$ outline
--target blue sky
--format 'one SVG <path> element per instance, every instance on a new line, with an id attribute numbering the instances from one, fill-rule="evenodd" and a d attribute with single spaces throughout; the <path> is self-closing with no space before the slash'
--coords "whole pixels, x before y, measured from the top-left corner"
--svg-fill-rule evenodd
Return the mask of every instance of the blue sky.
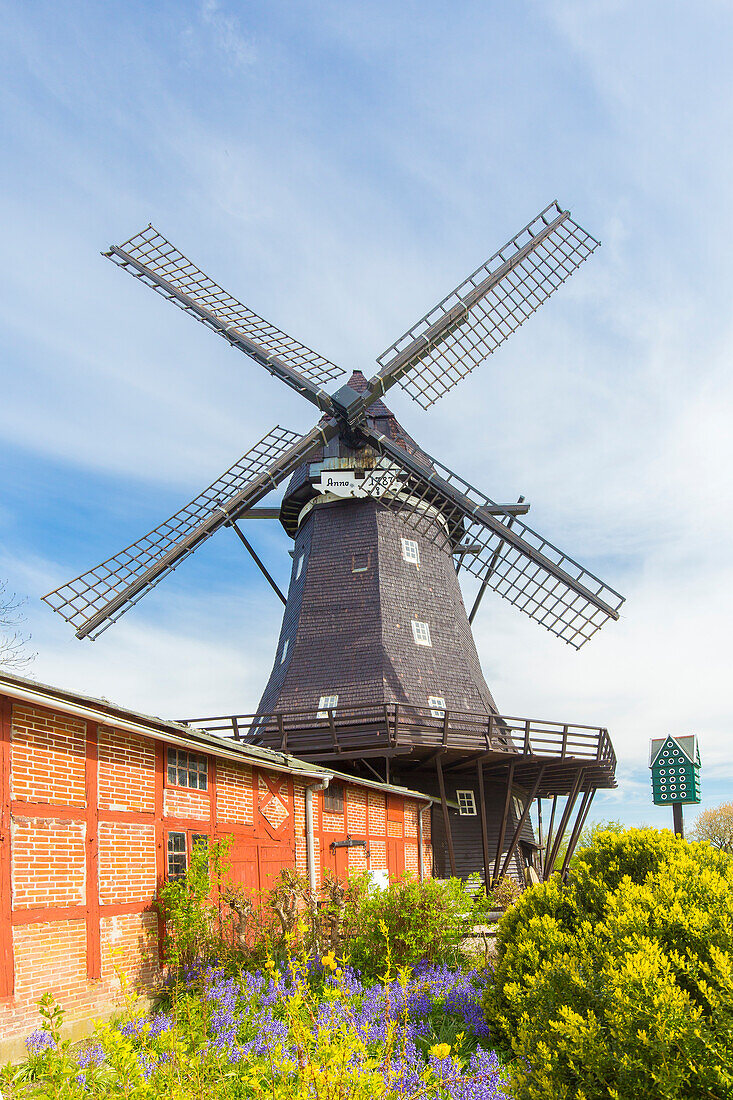
<path id="1" fill-rule="evenodd" d="M 3 214 L 0 313 L 0 576 L 28 599 L 37 678 L 167 716 L 245 710 L 255 705 L 274 655 L 281 606 L 225 531 L 95 643 L 82 643 L 37 597 L 141 535 L 206 485 L 275 423 L 306 431 L 313 419 L 307 404 L 98 255 L 151 221 L 208 272 L 260 313 L 338 363 L 371 371 L 376 355 L 555 196 L 604 246 L 507 345 L 428 413 L 396 391 L 390 405 L 422 445 L 496 499 L 529 498 L 531 524 L 628 596 L 623 615 L 578 654 L 493 597 L 485 599 L 475 632 L 487 679 L 505 713 L 608 725 L 619 754 L 619 790 L 596 800 L 596 816 L 666 824 L 666 812 L 651 807 L 646 756 L 649 737 L 697 731 L 702 746 L 704 805 L 733 798 L 730 622 L 733 618 L 730 263 L 731 49 L 733 14 L 727 2 L 383 3 L 218 2 L 0 4 L 0 183 Z M 288 541 L 274 524 L 261 524 L 251 536 L 283 585 L 289 572 Z"/>

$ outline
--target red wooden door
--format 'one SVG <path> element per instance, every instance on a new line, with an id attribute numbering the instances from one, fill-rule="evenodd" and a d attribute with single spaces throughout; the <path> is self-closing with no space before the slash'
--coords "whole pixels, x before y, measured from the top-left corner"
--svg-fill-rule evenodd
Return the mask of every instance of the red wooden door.
<path id="1" fill-rule="evenodd" d="M 387 864 L 390 877 L 391 880 L 401 877 L 404 873 L 405 869 L 404 862 L 404 843 L 401 839 L 387 838 Z"/>
<path id="2" fill-rule="evenodd" d="M 257 843 L 249 840 L 235 839 L 230 852 L 231 868 L 231 876 L 234 882 L 243 886 L 248 893 L 256 893 L 260 888 L 260 881 L 258 851 Z"/>
<path id="3" fill-rule="evenodd" d="M 332 848 L 328 841 L 326 865 L 337 880 L 344 882 L 348 876 L 348 847 L 340 847 Z"/>

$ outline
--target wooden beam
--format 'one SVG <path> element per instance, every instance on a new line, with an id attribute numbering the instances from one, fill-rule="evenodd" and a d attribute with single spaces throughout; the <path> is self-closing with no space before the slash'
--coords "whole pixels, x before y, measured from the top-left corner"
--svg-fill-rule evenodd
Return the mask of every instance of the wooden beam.
<path id="1" fill-rule="evenodd" d="M 456 867 L 451 828 L 445 790 L 445 786 L 441 758 L 439 755 L 436 759 L 436 769 L 438 777 L 442 808 L 443 818 L 451 872 L 452 877 L 456 877 Z"/>
<path id="2" fill-rule="evenodd" d="M 12 998 L 14 990 L 14 957 L 11 921 L 12 917 L 12 874 L 10 793 L 12 700 L 7 697 L 0 697 L 0 1000 Z"/>
<path id="3" fill-rule="evenodd" d="M 483 771 L 483 767 L 481 763 L 477 763 L 477 771 L 480 809 L 484 873 L 484 883 L 485 893 L 489 892 L 491 885 L 490 856 L 489 854 L 488 835 L 486 815 L 485 794 Z"/>
<path id="4" fill-rule="evenodd" d="M 86 971 L 88 980 L 97 980 L 101 978 L 101 943 L 99 903 L 98 840 L 99 810 L 98 805 L 98 727 L 96 722 L 87 722 L 86 735 L 85 782 L 86 802 Z"/>
<path id="5" fill-rule="evenodd" d="M 558 796 L 556 793 L 552 800 L 552 806 L 548 828 L 544 856 L 542 875 L 543 881 L 548 878 L 548 859 L 553 837 L 553 832 Z"/>
<path id="6" fill-rule="evenodd" d="M 511 796 L 512 786 L 515 767 L 515 763 L 513 760 L 509 767 L 506 783 L 507 781 L 503 811 L 497 844 L 497 848 L 492 881 L 497 881 L 506 830 L 506 825 Z"/>
<path id="7" fill-rule="evenodd" d="M 546 878 L 552 873 L 559 849 L 568 821 L 577 798 L 578 792 L 584 776 L 584 768 L 578 770 L 572 789 L 568 796 L 567 800 L 557 831 L 548 860 L 548 868 Z"/>
<path id="8" fill-rule="evenodd" d="M 522 830 L 529 816 L 532 804 L 536 796 L 545 769 L 544 765 L 537 774 L 534 785 L 530 794 L 525 800 L 524 809 L 515 830 L 514 836 L 508 850 L 502 866 L 500 877 L 503 877 L 507 872 L 511 860 L 518 845 Z"/>
<path id="9" fill-rule="evenodd" d="M 234 520 L 230 520 L 228 524 L 233 530 L 243 544 L 270 585 L 284 605 L 288 602 L 286 598 L 255 551 Z"/>
<path id="10" fill-rule="evenodd" d="M 579 838 L 595 793 L 595 788 L 591 788 L 584 793 L 571 836 L 561 870 L 561 878 L 566 878 L 570 862 Z"/>

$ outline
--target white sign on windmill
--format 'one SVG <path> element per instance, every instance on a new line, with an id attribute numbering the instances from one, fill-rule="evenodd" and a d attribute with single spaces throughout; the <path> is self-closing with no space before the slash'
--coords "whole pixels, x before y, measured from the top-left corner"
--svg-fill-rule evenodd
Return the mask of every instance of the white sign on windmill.
<path id="1" fill-rule="evenodd" d="M 360 498 L 379 497 L 392 488 L 397 479 L 398 470 L 392 466 L 380 466 L 369 469 L 346 470 L 342 469 L 321 469 L 319 478 L 313 482 L 313 487 L 320 493 L 326 493 L 345 498 L 352 497 Z"/>

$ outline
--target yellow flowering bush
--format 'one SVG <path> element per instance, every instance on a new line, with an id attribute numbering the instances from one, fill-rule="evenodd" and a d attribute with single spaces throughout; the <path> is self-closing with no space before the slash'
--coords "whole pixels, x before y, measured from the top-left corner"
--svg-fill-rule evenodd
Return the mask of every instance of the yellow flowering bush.
<path id="1" fill-rule="evenodd" d="M 558 876 L 528 891 L 499 924 L 496 978 L 484 994 L 487 1024 L 512 1052 L 515 1100 L 687 1100 L 733 1097 L 733 860 L 705 844 L 689 844 L 667 832 L 644 829 L 598 835 L 591 847 L 580 852 L 566 884 Z"/>

